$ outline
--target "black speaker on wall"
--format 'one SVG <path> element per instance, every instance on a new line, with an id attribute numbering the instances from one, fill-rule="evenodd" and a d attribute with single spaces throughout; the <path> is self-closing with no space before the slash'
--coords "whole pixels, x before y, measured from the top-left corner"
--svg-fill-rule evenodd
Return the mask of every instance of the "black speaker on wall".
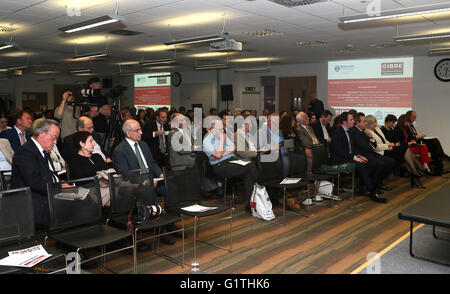
<path id="1" fill-rule="evenodd" d="M 275 86 L 276 82 L 276 76 L 261 76 L 261 85 L 264 86 Z"/>
<path id="2" fill-rule="evenodd" d="M 229 85 L 221 85 L 221 95 L 222 101 L 232 101 L 233 99 L 233 89 L 231 84 Z"/>
<path id="3" fill-rule="evenodd" d="M 113 82 L 112 84 L 112 79 L 110 78 L 107 78 L 103 79 L 102 83 L 102 87 L 105 88 L 112 88 Z"/>

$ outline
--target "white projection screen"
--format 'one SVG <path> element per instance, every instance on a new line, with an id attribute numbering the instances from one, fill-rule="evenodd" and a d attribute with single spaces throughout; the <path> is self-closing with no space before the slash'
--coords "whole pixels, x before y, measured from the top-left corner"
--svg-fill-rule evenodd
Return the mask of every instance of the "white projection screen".
<path id="1" fill-rule="evenodd" d="M 134 79 L 135 107 L 138 109 L 144 109 L 147 107 L 154 108 L 155 110 L 162 107 L 166 107 L 170 108 L 171 104 L 171 83 L 170 72 L 164 72 L 162 73 L 142 74 L 138 74 L 134 75 Z"/>
<path id="2" fill-rule="evenodd" d="M 367 115 L 374 115 L 377 119 L 379 125 L 384 124 L 384 119 L 388 113 L 397 116 L 405 113 L 412 108 L 413 83 L 413 57 L 404 57 L 402 58 L 366 59 L 354 60 L 332 61 L 328 63 L 328 105 L 335 109 L 337 115 L 352 108 Z"/>

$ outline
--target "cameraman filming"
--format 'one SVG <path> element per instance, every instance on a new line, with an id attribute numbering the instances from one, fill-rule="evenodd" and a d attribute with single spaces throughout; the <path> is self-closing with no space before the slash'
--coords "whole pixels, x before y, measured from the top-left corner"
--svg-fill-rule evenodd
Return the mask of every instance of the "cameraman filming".
<path id="1" fill-rule="evenodd" d="M 60 105 L 56 108 L 54 112 L 54 117 L 60 121 L 61 131 L 60 137 L 63 138 L 76 132 L 77 131 L 76 127 L 76 123 L 77 119 L 81 116 L 81 110 L 79 106 L 73 106 L 68 104 L 75 102 L 75 98 L 70 90 L 65 90 L 62 95 L 62 100 Z"/>
<path id="2" fill-rule="evenodd" d="M 108 129 L 108 119 L 111 115 L 111 107 L 108 103 L 106 97 L 100 94 L 100 95 L 95 97 L 95 102 L 99 105 L 90 107 L 88 114 L 92 120 L 94 124 L 94 129 L 99 136 L 101 140 L 100 144 L 103 148 L 105 142 L 106 136 Z M 88 80 L 88 87 L 91 89 L 101 89 L 102 87 L 100 79 L 97 77 L 93 77 Z"/>

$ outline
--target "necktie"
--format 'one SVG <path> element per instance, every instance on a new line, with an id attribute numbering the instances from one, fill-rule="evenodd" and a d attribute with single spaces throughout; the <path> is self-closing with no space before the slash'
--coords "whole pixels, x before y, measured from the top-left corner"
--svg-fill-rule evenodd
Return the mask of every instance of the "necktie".
<path id="1" fill-rule="evenodd" d="M 165 154 L 166 153 L 165 142 L 165 138 L 164 134 L 162 135 L 160 135 L 159 142 L 159 148 L 161 152 Z M 161 124 L 159 127 L 159 130 L 163 131 L 163 127 Z"/>
<path id="2" fill-rule="evenodd" d="M 313 144 L 319 144 L 319 142 L 314 132 L 310 126 L 307 126 L 306 129 L 308 133 L 312 139 L 313 140 Z"/>
<path id="3" fill-rule="evenodd" d="M 383 144 L 387 143 L 386 142 L 383 137 L 384 136 L 382 136 L 378 133 L 376 129 L 374 129 L 375 134 L 382 140 Z"/>
<path id="4" fill-rule="evenodd" d="M 352 149 L 350 137 L 349 130 L 345 130 L 346 132 L 347 137 L 349 146 L 349 153 L 352 154 Z"/>
<path id="5" fill-rule="evenodd" d="M 43 149 L 44 159 L 45 159 L 47 163 L 49 163 L 51 167 L 50 171 L 52 175 L 52 182 L 55 183 L 59 182 L 59 180 L 57 174 L 55 173 L 55 169 L 52 161 L 48 153 L 44 150 Z"/>
<path id="6" fill-rule="evenodd" d="M 22 145 L 26 143 L 25 140 L 24 134 L 25 133 L 21 132 L 19 134 L 21 145 Z"/>
<path id="7" fill-rule="evenodd" d="M 136 142 L 134 146 L 135 146 L 135 153 L 139 163 L 139 167 L 140 169 L 144 169 L 146 168 L 142 158 L 138 147 L 138 143 Z"/>

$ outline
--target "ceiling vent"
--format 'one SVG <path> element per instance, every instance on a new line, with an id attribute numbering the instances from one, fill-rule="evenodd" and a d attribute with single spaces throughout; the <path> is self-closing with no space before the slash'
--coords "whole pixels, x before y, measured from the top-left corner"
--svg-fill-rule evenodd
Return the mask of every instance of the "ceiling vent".
<path id="1" fill-rule="evenodd" d="M 329 0 L 269 0 L 269 1 L 288 7 L 293 7 L 310 5 L 322 2 L 326 2 Z"/>
<path id="2" fill-rule="evenodd" d="M 109 33 L 111 34 L 123 36 L 132 36 L 140 34 L 142 34 L 142 32 L 140 32 L 129 30 L 124 29 L 120 29 L 118 30 L 110 31 Z"/>

